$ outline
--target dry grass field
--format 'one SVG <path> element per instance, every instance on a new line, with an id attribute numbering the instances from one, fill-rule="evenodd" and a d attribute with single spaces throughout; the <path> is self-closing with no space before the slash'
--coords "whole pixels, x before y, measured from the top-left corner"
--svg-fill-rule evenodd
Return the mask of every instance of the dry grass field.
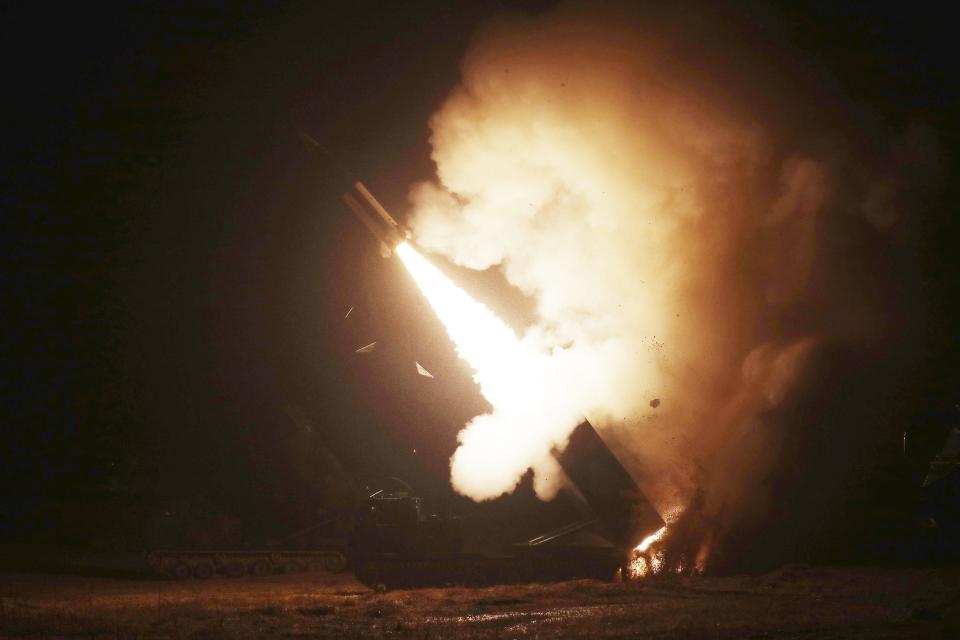
<path id="1" fill-rule="evenodd" d="M 605 583 L 592 581 L 471 588 L 450 587 L 377 593 L 358 584 L 351 575 L 304 574 L 252 579 L 173 582 L 62 576 L 0 574 L 0 638 L 240 638 L 861 638 L 960 638 L 960 567 L 876 568 L 821 568 L 791 567 L 761 576 L 709 577 L 660 577 L 640 583 Z"/>

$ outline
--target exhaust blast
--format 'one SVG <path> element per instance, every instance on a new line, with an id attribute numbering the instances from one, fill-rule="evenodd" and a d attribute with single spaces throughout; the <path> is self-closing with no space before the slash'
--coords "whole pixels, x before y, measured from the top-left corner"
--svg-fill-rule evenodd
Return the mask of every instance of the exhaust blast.
<path id="1" fill-rule="evenodd" d="M 698 18 L 591 4 L 568 4 L 540 17 L 506 16 L 478 32 L 461 65 L 462 79 L 430 121 L 437 179 L 412 188 L 412 229 L 418 245 L 471 269 L 500 268 L 507 282 L 535 300 L 538 321 L 518 335 L 467 296 L 404 244 L 397 251 L 423 288 L 493 409 L 466 424 L 451 462 L 451 482 L 458 492 L 481 501 L 512 491 L 528 469 L 533 469 L 538 496 L 550 498 L 561 476 L 552 457 L 586 413 L 676 533 L 649 544 L 677 545 L 685 565 L 700 564 L 748 521 L 753 532 L 778 514 L 772 494 L 759 488 L 783 471 L 817 464 L 817 447 L 796 447 L 800 433 L 827 423 L 850 431 L 841 439 L 847 453 L 874 442 L 896 410 L 894 388 L 910 371 L 915 340 L 904 319 L 910 258 L 902 248 L 908 208 L 935 169 L 933 132 L 917 124 L 898 136 L 877 129 L 868 137 L 843 124 L 850 116 L 814 82 L 797 82 L 799 63 L 738 31 L 732 18 L 699 11 Z M 818 353 L 854 353 L 844 370 L 855 387 L 874 393 L 870 425 L 834 419 L 847 405 L 808 383 L 814 371 L 828 371 Z M 839 463 L 808 488 L 842 486 L 845 473 Z M 822 522 L 826 508 L 806 500 L 805 523 Z M 810 109 L 825 112 L 811 132 Z M 689 506 L 686 522 L 675 515 Z"/>

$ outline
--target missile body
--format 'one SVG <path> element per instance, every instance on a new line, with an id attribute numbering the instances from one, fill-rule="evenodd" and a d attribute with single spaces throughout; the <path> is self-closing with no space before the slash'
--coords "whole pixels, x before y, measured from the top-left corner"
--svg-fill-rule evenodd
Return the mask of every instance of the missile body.
<path id="1" fill-rule="evenodd" d="M 361 181 L 345 170 L 341 169 L 337 173 L 342 176 L 342 190 L 341 199 L 347 207 L 371 234 L 380 242 L 381 254 L 385 257 L 390 257 L 396 247 L 410 237 L 409 231 L 394 219 Z M 301 131 L 301 140 L 310 153 L 328 169 L 333 170 L 336 165 L 329 153 L 312 137 Z"/>
<path id="2" fill-rule="evenodd" d="M 381 243 L 381 254 L 385 257 L 390 257 L 397 246 L 409 238 L 409 232 L 401 226 L 384 208 L 369 191 L 361 181 L 357 180 L 352 185 L 352 190 L 343 193 L 341 197 L 344 202 L 360 221 Z"/>

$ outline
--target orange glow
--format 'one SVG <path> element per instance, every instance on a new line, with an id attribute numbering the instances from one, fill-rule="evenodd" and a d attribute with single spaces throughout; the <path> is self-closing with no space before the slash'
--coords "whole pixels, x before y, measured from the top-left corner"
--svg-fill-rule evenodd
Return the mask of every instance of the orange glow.
<path id="1" fill-rule="evenodd" d="M 396 252 L 439 317 L 460 356 L 469 364 L 482 394 L 493 407 L 493 413 L 475 418 L 459 436 L 460 446 L 451 460 L 451 481 L 457 490 L 477 500 L 491 499 L 511 490 L 522 475 L 532 466 L 541 473 L 534 486 L 540 498 L 551 498 L 556 489 L 555 463 L 548 453 L 556 443 L 556 422 L 576 424 L 582 415 L 569 393 L 564 393 L 560 362 L 562 350 L 547 352 L 537 346 L 536 341 L 522 339 L 487 307 L 473 299 L 404 241 L 396 247 Z"/>
<path id="2" fill-rule="evenodd" d="M 656 532 L 646 537 L 636 548 L 637 552 L 643 553 L 647 551 L 654 543 L 660 541 L 667 531 L 667 527 L 663 526 Z"/>
<path id="3" fill-rule="evenodd" d="M 628 569 L 629 578 L 636 579 L 659 573 L 663 570 L 664 563 L 663 552 L 651 548 L 663 539 L 667 531 L 666 524 L 657 531 L 643 539 L 634 550 Z"/>
<path id="4" fill-rule="evenodd" d="M 530 361 L 530 354 L 525 353 L 513 331 L 489 309 L 469 296 L 407 243 L 403 242 L 397 246 L 396 251 L 437 314 L 455 345 L 457 352 L 476 372 L 474 377 L 485 397 L 495 406 L 512 401 L 517 389 L 518 364 Z"/>

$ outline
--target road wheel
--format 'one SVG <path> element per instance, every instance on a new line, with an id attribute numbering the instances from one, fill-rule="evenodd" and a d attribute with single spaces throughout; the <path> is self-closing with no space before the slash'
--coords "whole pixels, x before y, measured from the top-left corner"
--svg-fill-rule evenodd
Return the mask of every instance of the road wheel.
<path id="1" fill-rule="evenodd" d="M 305 571 L 305 565 L 299 561 L 295 560 L 291 560 L 283 565 L 283 573 L 287 574 L 298 573 Z"/>
<path id="2" fill-rule="evenodd" d="M 214 576 L 215 570 L 213 564 L 208 561 L 200 561 L 193 569 L 193 576 L 198 579 L 208 579 Z"/>
<path id="3" fill-rule="evenodd" d="M 344 570 L 347 564 L 347 558 L 341 553 L 337 552 L 326 555 L 323 559 L 323 565 L 325 570 L 331 573 L 338 573 Z"/>
<path id="4" fill-rule="evenodd" d="M 259 577 L 263 577 L 272 574 L 272 566 L 266 559 L 255 560 L 250 568 L 249 573 L 254 576 Z"/>
<path id="5" fill-rule="evenodd" d="M 186 562 L 180 562 L 175 564 L 171 572 L 173 576 L 178 579 L 186 579 L 190 578 L 192 574 L 191 568 Z"/>

